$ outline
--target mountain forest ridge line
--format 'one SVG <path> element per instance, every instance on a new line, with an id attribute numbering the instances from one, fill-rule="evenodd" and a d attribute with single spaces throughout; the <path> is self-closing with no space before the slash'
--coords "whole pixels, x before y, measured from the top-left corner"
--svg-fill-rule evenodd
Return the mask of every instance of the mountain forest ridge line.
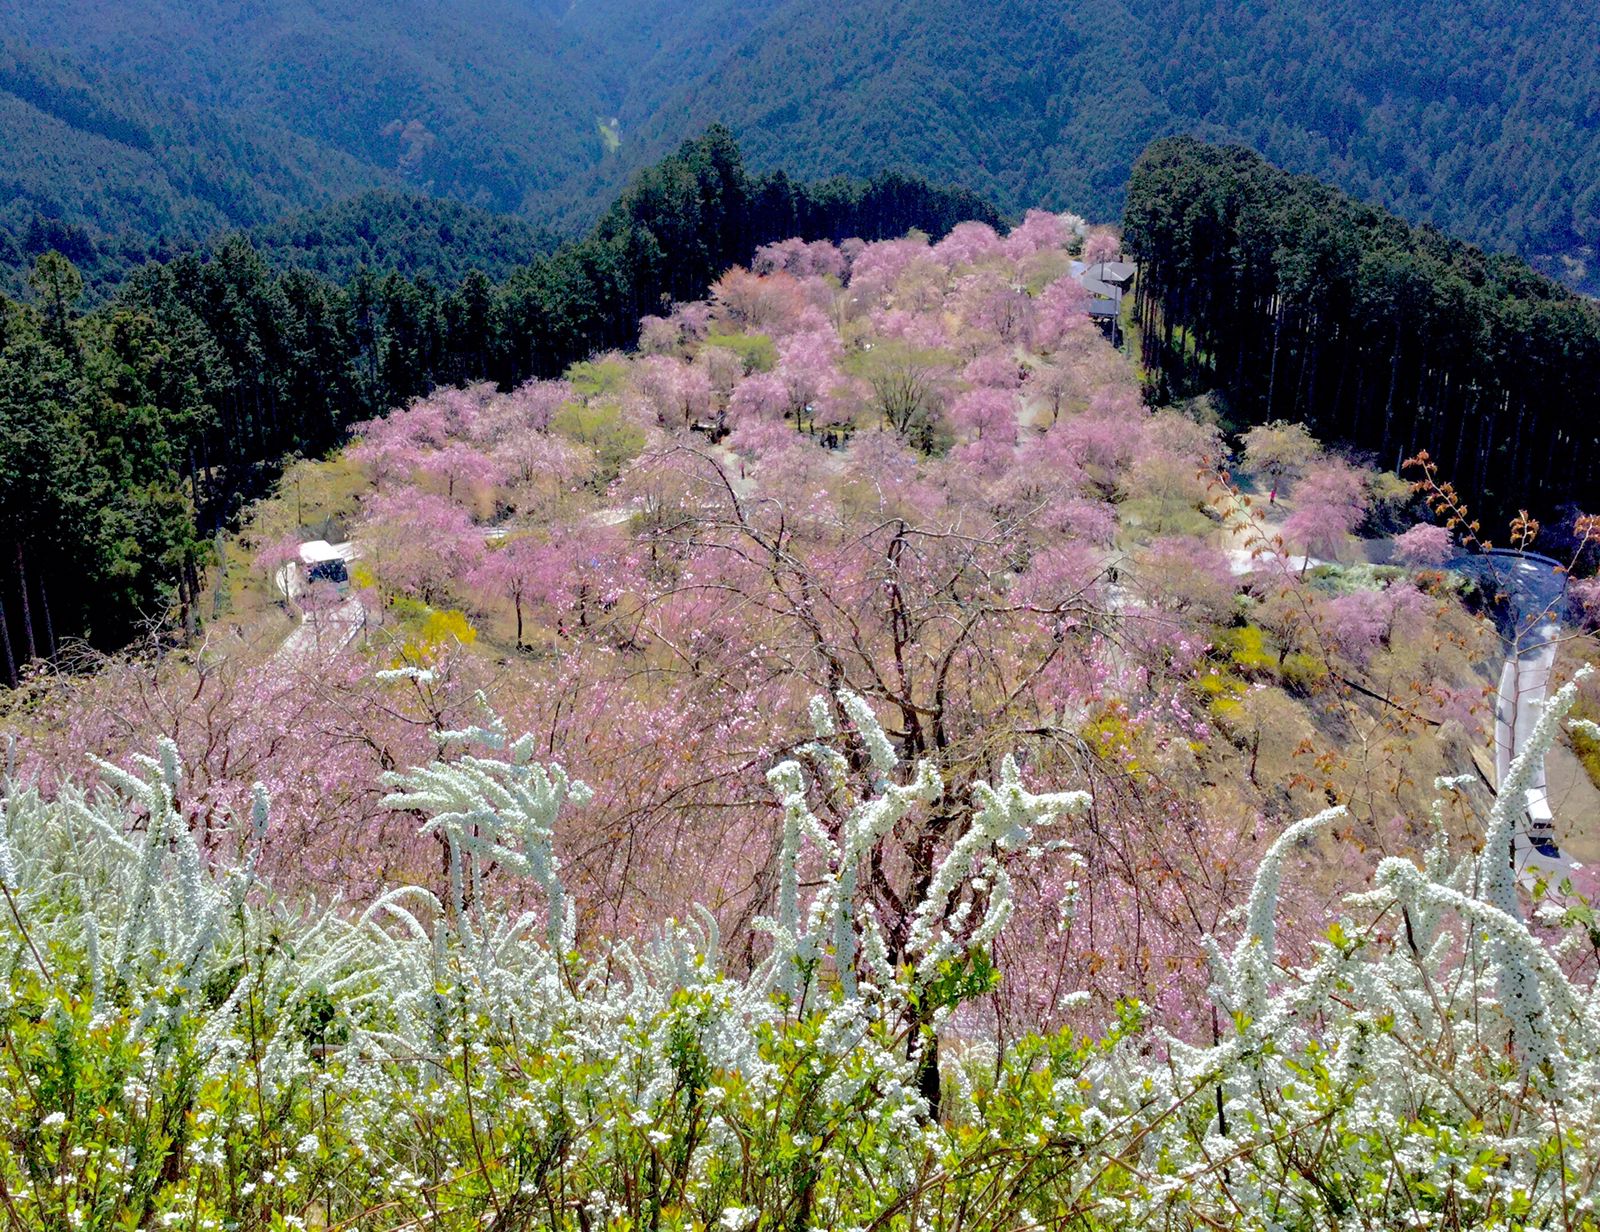
<path id="1" fill-rule="evenodd" d="M 262 6 L 158 0 L 126 11 L 66 0 L 50 6 L 12 6 L 0 21 L 16 57 L 0 107 L 18 141 L 4 177 L 17 185 L 5 228 L 25 240 L 34 210 L 119 235 L 118 211 L 178 236 L 255 222 L 362 187 L 405 185 L 520 216 L 565 235 L 581 230 L 628 175 L 712 120 L 728 121 L 757 166 L 813 176 L 902 165 L 979 190 L 1010 212 L 1034 204 L 1114 217 L 1135 155 L 1150 139 L 1175 131 L 1246 143 L 1282 164 L 1492 247 L 1517 249 L 1580 287 L 1593 276 L 1600 131 L 1593 109 L 1600 64 L 1584 5 L 1565 2 L 1533 9 L 1492 0 L 1371 11 L 1354 0 L 1220 8 L 1178 0 L 996 5 L 978 29 L 954 6 L 873 1 L 834 19 L 794 0 L 761 10 L 717 0 L 563 6 L 481 0 L 380 6 L 285 0 Z M 155 134 L 152 148 L 114 157 L 104 136 L 126 130 Z M 179 111 L 195 165 L 162 165 Z M 236 173 L 278 167 L 266 196 Z M 620 148 L 600 130 L 619 120 Z M 76 164 L 81 184 L 55 178 Z M 248 151 L 230 171 L 228 148 Z"/>

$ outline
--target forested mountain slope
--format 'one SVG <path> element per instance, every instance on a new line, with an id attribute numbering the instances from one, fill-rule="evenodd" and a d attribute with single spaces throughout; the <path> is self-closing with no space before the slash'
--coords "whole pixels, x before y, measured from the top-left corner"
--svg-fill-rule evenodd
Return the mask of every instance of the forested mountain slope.
<path id="1" fill-rule="evenodd" d="M 1374 7 L 1352 1 L 1217 5 L 1189 0 L 1114 0 L 1110 3 L 1002 1 L 974 23 L 962 4 L 879 1 L 838 14 L 790 0 L 664 108 L 652 127 L 664 133 L 681 111 L 730 122 L 757 162 L 774 157 L 802 170 L 856 166 L 885 147 L 935 172 L 955 175 L 1008 205 L 1066 206 L 1103 216 L 1119 209 L 1131 159 L 1151 138 L 1177 131 L 1244 142 L 1280 163 L 1477 241 L 1530 253 L 1574 253 L 1600 239 L 1600 51 L 1590 6 L 1568 1 L 1534 7 L 1489 0 Z"/>
<path id="2" fill-rule="evenodd" d="M 317 209 L 301 211 L 250 232 L 251 242 L 269 263 L 283 269 L 305 269 L 343 283 L 362 269 L 424 278 L 444 286 L 456 286 L 474 269 L 497 282 L 556 246 L 548 232 L 517 216 L 498 213 L 415 192 L 376 190 Z"/>
<path id="3" fill-rule="evenodd" d="M 347 155 L 270 123 L 237 118 L 146 87 L 134 78 L 77 67 L 58 56 L 11 45 L 0 48 L 0 266 L 15 269 L 51 247 L 83 265 L 92 278 L 146 258 L 161 241 L 199 240 L 227 227 L 249 226 L 273 220 L 295 207 L 321 205 L 393 179 Z"/>
<path id="4" fill-rule="evenodd" d="M 1542 518 L 1565 506 L 1589 504 L 1600 482 L 1600 441 L 1591 407 L 1600 375 L 1600 310 L 1512 257 L 1486 255 L 1482 250 L 1357 201 L 1312 178 L 1293 176 L 1246 150 L 1176 138 L 1153 143 L 1135 166 L 1124 222 L 1126 243 L 1142 264 L 1138 296 L 1146 361 L 1167 392 L 1215 391 L 1241 423 L 1286 418 L 1368 450 L 1393 467 L 1422 449 L 1432 454 L 1475 509 L 1497 521 L 1528 509 Z"/>
<path id="5" fill-rule="evenodd" d="M 728 132 L 718 128 L 639 174 L 587 237 L 513 267 L 497 285 L 475 259 L 466 277 L 441 283 L 447 265 L 464 260 L 454 223 L 485 251 L 500 237 L 510 250 L 529 237 L 496 232 L 466 206 L 416 207 L 405 197 L 374 197 L 345 217 L 337 209 L 301 219 L 260 250 L 244 234 L 143 266 L 88 312 L 81 275 L 62 255 L 47 252 L 29 272 L 29 304 L 0 299 L 0 546 L 10 567 L 0 569 L 0 681 L 9 676 L 4 629 L 31 630 L 30 603 L 39 614 L 39 644 L 80 636 L 113 648 L 175 605 L 192 624 L 199 566 L 241 500 L 259 494 L 285 456 L 326 450 L 350 423 L 382 412 L 437 387 L 488 378 L 504 385 L 555 375 L 592 352 L 634 343 L 640 317 L 701 296 L 723 269 L 749 261 L 758 245 L 786 236 L 883 239 L 916 228 L 938 237 L 966 218 L 999 219 L 992 207 L 969 195 L 898 176 L 805 185 L 780 175 L 748 176 Z M 294 240 L 317 228 L 341 263 L 372 251 L 365 224 L 386 211 L 394 234 L 415 240 L 416 276 L 396 270 L 330 279 L 299 267 Z"/>
<path id="6" fill-rule="evenodd" d="M 0 13 L 0 35 L 56 49 L 74 60 L 148 81 L 223 115 L 249 114 L 416 189 L 582 231 L 627 176 L 712 120 L 727 121 L 759 167 L 783 166 L 810 176 L 902 165 L 982 191 L 1010 210 L 1038 204 L 1105 217 L 1118 211 L 1132 159 L 1151 138 L 1178 132 L 1246 143 L 1279 163 L 1491 247 L 1515 248 L 1578 286 L 1593 278 L 1600 220 L 1600 50 L 1589 6 L 1570 0 L 1530 8 L 1499 0 L 1432 0 L 1375 10 L 1351 0 L 1218 6 L 1193 0 L 999 0 L 978 21 L 952 1 L 871 0 L 839 10 L 791 0 L 760 9 L 720 0 L 513 4 L 506 0 L 366 5 L 353 0 L 155 1 L 129 9 L 65 0 Z M 160 214 L 161 195 L 91 186 L 84 203 L 62 202 L 67 217 L 107 209 Z"/>
<path id="7" fill-rule="evenodd" d="M 543 188 L 604 151 L 595 128 L 596 94 L 578 56 L 562 56 L 554 4 L 524 4 L 501 0 L 454 0 L 446 5 L 407 0 L 375 6 L 354 0 L 273 0 L 265 5 L 228 0 L 161 0 L 114 10 L 88 0 L 70 0 L 58 6 L 18 6 L 0 23 L 0 34 L 36 42 L 151 83 L 158 82 L 206 107 L 273 118 L 319 143 L 475 204 L 515 210 L 526 192 Z"/>

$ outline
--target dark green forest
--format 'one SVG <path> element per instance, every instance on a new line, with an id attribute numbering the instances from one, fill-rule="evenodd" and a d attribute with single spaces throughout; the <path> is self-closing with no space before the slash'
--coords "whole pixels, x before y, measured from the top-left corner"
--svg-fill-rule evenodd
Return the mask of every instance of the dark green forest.
<path id="1" fill-rule="evenodd" d="M 207 110 L 102 71 L 81 71 L 58 56 L 0 46 L 0 281 L 0 289 L 20 293 L 28 266 L 44 251 L 58 251 L 79 266 L 92 285 L 114 281 L 135 264 L 163 257 L 228 230 L 273 222 L 294 210 L 329 204 L 384 183 L 387 177 L 346 154 L 289 131 Z"/>
<path id="2" fill-rule="evenodd" d="M 1503 0 L 1420 0 L 1404 7 L 1335 0 L 1216 4 L 1201 0 L 997 0 L 974 22 L 971 7 L 946 1 L 868 0 L 840 8 L 788 0 L 761 7 L 716 0 L 449 0 L 250 0 L 149 0 L 136 6 L 61 0 L 0 10 L 0 35 L 62 59 L 46 73 L 84 81 L 41 94 L 0 79 L 8 145 L 0 172 L 11 202 L 1 224 L 25 269 L 34 218 L 117 245 L 127 232 L 186 236 L 254 225 L 370 187 L 444 196 L 573 236 L 589 226 L 630 175 L 712 121 L 729 123 L 753 167 L 814 176 L 898 166 L 976 190 L 1010 213 L 1038 204 L 1107 219 L 1119 213 L 1133 159 L 1152 138 L 1181 133 L 1249 146 L 1280 165 L 1490 248 L 1517 251 L 1574 286 L 1600 288 L 1600 53 L 1591 3 L 1568 0 L 1530 6 Z"/>
<path id="3" fill-rule="evenodd" d="M 1313 179 L 1284 172 L 1248 150 L 1177 138 L 1154 143 L 1134 167 L 1124 222 L 1126 243 L 1142 262 L 1137 303 L 1143 329 L 1145 363 L 1160 372 L 1163 395 L 1214 391 L 1241 425 L 1282 418 L 1306 423 L 1315 434 L 1370 450 L 1388 468 L 1425 449 L 1475 508 L 1498 519 L 1525 507 L 1544 517 L 1600 492 L 1600 428 L 1591 409 L 1600 383 L 1600 309 L 1512 257 L 1491 254 L 1426 226 L 1417 227 Z"/>
<path id="4" fill-rule="evenodd" d="M 395 273 L 453 286 L 475 270 L 498 282 L 559 246 L 552 233 L 518 218 L 412 192 L 376 190 L 321 208 L 296 212 L 273 224 L 249 229 L 249 242 L 277 269 L 305 269 L 343 284 L 363 269 Z"/>
<path id="5" fill-rule="evenodd" d="M 812 238 L 883 238 L 919 228 L 937 236 L 968 217 L 999 222 L 995 209 L 969 194 L 898 175 L 800 184 L 781 174 L 750 175 L 728 131 L 715 128 L 636 177 L 588 236 L 516 268 L 498 283 L 476 268 L 454 283 L 360 268 L 342 282 L 302 269 L 278 270 L 244 235 L 135 269 L 108 301 L 84 312 L 84 278 L 64 255 L 48 251 L 34 262 L 26 304 L 0 298 L 0 678 L 15 681 L 20 665 L 76 638 L 114 648 L 172 613 L 192 628 L 201 573 L 213 540 L 246 500 L 265 491 L 285 457 L 322 451 L 340 440 L 345 428 L 443 384 L 488 379 L 504 385 L 557 374 L 592 352 L 633 342 L 639 315 L 703 295 L 712 280 L 763 243 L 796 234 Z M 382 242 L 404 247 L 405 231 Z"/>

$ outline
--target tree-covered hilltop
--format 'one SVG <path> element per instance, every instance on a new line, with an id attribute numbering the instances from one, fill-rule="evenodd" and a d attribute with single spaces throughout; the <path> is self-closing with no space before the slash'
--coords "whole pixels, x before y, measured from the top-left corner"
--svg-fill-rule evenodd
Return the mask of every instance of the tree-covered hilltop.
<path id="1" fill-rule="evenodd" d="M 0 222 L 0 293 L 27 298 L 29 267 L 42 253 L 55 252 L 71 260 L 84 280 L 87 303 L 98 303 L 111 296 L 132 271 L 150 262 L 169 262 L 181 254 L 211 254 L 241 236 L 276 270 L 303 270 L 342 284 L 364 271 L 380 276 L 392 272 L 453 287 L 474 270 L 497 282 L 554 250 L 561 243 L 554 234 L 515 215 L 503 214 L 412 191 L 375 189 L 325 205 L 286 214 L 273 222 L 216 232 L 201 228 L 204 238 L 126 233 L 113 237 L 36 214 L 22 219 L 10 231 Z"/>
<path id="2" fill-rule="evenodd" d="M 1000 0 L 973 22 L 969 5 L 868 0 L 840 10 L 794 0 L 758 7 L 721 0 L 604 0 L 572 5 L 482 0 L 408 1 L 376 6 L 349 0 L 214 0 L 202 5 L 166 0 L 113 8 L 90 0 L 59 0 L 0 12 L 0 35 L 51 49 L 100 73 L 122 73 L 209 113 L 283 131 L 394 183 L 581 234 L 632 172 L 712 120 L 729 123 L 756 166 L 812 176 L 900 166 L 976 189 L 1008 210 L 1038 205 L 1105 217 L 1119 211 L 1133 158 L 1152 139 L 1181 132 L 1250 146 L 1282 165 L 1489 247 L 1517 250 L 1577 286 L 1599 286 L 1600 50 L 1589 5 L 1572 0 L 1529 7 L 1504 0 L 1430 0 L 1374 8 L 1357 0 L 1220 5 L 1192 0 Z M 46 174 L 50 215 L 85 226 L 99 213 L 161 214 L 166 192 L 95 184 L 82 199 Z M 64 156 L 86 162 L 91 135 L 63 129 L 61 148 L 20 143 L 12 177 L 32 178 Z M 255 171 L 254 156 L 240 149 L 240 171 Z"/>
<path id="3" fill-rule="evenodd" d="M 1211 146 L 1185 137 L 1154 143 L 1135 166 L 1124 222 L 1126 242 L 1142 263 L 1138 298 L 1147 364 L 1159 367 L 1169 390 L 1216 390 L 1241 423 L 1287 418 L 1377 453 L 1388 465 L 1426 449 L 1473 506 L 1498 515 L 1524 507 L 1546 514 L 1591 497 L 1600 487 L 1600 432 L 1592 410 L 1600 378 L 1600 310 L 1512 257 L 1493 255 L 1427 227 L 1416 227 L 1310 178 L 1291 175 L 1243 148 Z"/>
<path id="4" fill-rule="evenodd" d="M 261 118 L 400 180 L 486 207 L 516 211 L 525 194 L 548 188 L 564 175 L 605 155 L 595 122 L 602 104 L 586 63 L 601 49 L 573 46 L 561 27 L 560 5 L 499 0 L 401 0 L 377 6 L 353 0 L 206 0 L 156 0 L 115 11 L 88 0 L 49 6 L 8 6 L 0 18 L 0 36 L 61 53 L 74 61 L 118 73 L 220 114 Z"/>
<path id="5" fill-rule="evenodd" d="M 805 184 L 777 175 L 750 177 L 727 130 L 714 129 L 638 176 L 588 237 L 517 268 L 499 285 L 475 267 L 455 284 L 359 269 L 343 284 L 297 267 L 279 271 L 243 236 L 135 269 L 110 301 L 84 314 L 82 275 L 59 253 L 45 253 L 34 265 L 27 304 L 0 300 L 0 550 L 7 555 L 0 601 L 13 655 L 52 654 L 58 640 L 83 636 L 104 647 L 120 645 L 146 619 L 166 616 L 175 602 L 188 622 L 212 535 L 264 483 L 285 454 L 325 450 L 349 423 L 378 414 L 436 386 L 486 378 L 505 385 L 557 374 L 593 351 L 633 343 L 641 316 L 699 296 L 730 265 L 747 262 L 759 244 L 787 236 L 882 238 L 917 228 L 939 235 L 966 217 L 998 219 L 992 207 L 970 195 L 899 176 Z M 403 225 L 412 214 L 398 201 L 388 214 Z"/>
<path id="6" fill-rule="evenodd" d="M 709 64 L 693 64 L 692 77 L 650 115 L 626 104 L 620 112 L 625 130 L 669 140 L 676 115 L 729 122 L 757 165 L 772 160 L 803 172 L 880 166 L 885 154 L 970 185 L 1008 207 L 1035 205 L 1109 217 L 1120 209 L 1132 161 L 1150 140 L 1179 132 L 1251 146 L 1275 162 L 1478 242 L 1531 254 L 1577 253 L 1600 244 L 1600 47 L 1591 6 L 1575 0 L 1532 6 L 1501 0 L 1435 0 L 1376 6 L 1356 0 L 1216 4 L 1199 0 L 1005 0 L 985 6 L 982 22 L 957 0 L 915 4 L 871 0 L 842 12 L 788 0 Z"/>

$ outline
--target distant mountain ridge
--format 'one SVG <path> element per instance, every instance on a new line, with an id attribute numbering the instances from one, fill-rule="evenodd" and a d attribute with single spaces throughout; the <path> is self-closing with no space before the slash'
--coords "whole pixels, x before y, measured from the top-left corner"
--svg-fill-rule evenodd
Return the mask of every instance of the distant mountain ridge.
<path id="1" fill-rule="evenodd" d="M 110 234 L 125 226 L 184 233 L 218 211 L 242 226 L 370 188 L 400 188 L 513 214 L 571 235 L 590 223 L 627 177 L 715 119 L 728 122 L 757 169 L 783 166 L 807 177 L 899 166 L 975 189 L 1012 211 L 1037 204 L 1110 218 L 1120 210 L 1131 162 L 1149 140 L 1173 132 L 1247 144 L 1282 165 L 1489 247 L 1515 249 L 1577 286 L 1600 285 L 1600 49 L 1589 4 L 1566 0 L 1531 7 L 1504 0 L 1419 0 L 1403 8 L 1341 0 L 1217 3 L 1199 0 L 995 0 L 975 22 L 971 7 L 948 0 L 865 0 L 842 8 L 785 0 L 761 7 L 716 0 L 391 0 L 147 0 L 133 7 L 58 0 L 0 12 L 0 34 L 94 71 L 98 93 L 73 124 L 10 93 L 0 94 L 0 121 L 11 140 L 0 173 L 14 200 L 3 220 L 15 234 L 23 207 Z M 168 127 L 141 125 L 113 95 L 130 78 L 170 109 L 182 100 L 207 167 L 233 157 L 246 184 L 214 175 L 190 187 Z M 88 166 L 113 155 L 119 176 L 88 175 L 80 195 L 60 190 L 64 158 Z"/>

